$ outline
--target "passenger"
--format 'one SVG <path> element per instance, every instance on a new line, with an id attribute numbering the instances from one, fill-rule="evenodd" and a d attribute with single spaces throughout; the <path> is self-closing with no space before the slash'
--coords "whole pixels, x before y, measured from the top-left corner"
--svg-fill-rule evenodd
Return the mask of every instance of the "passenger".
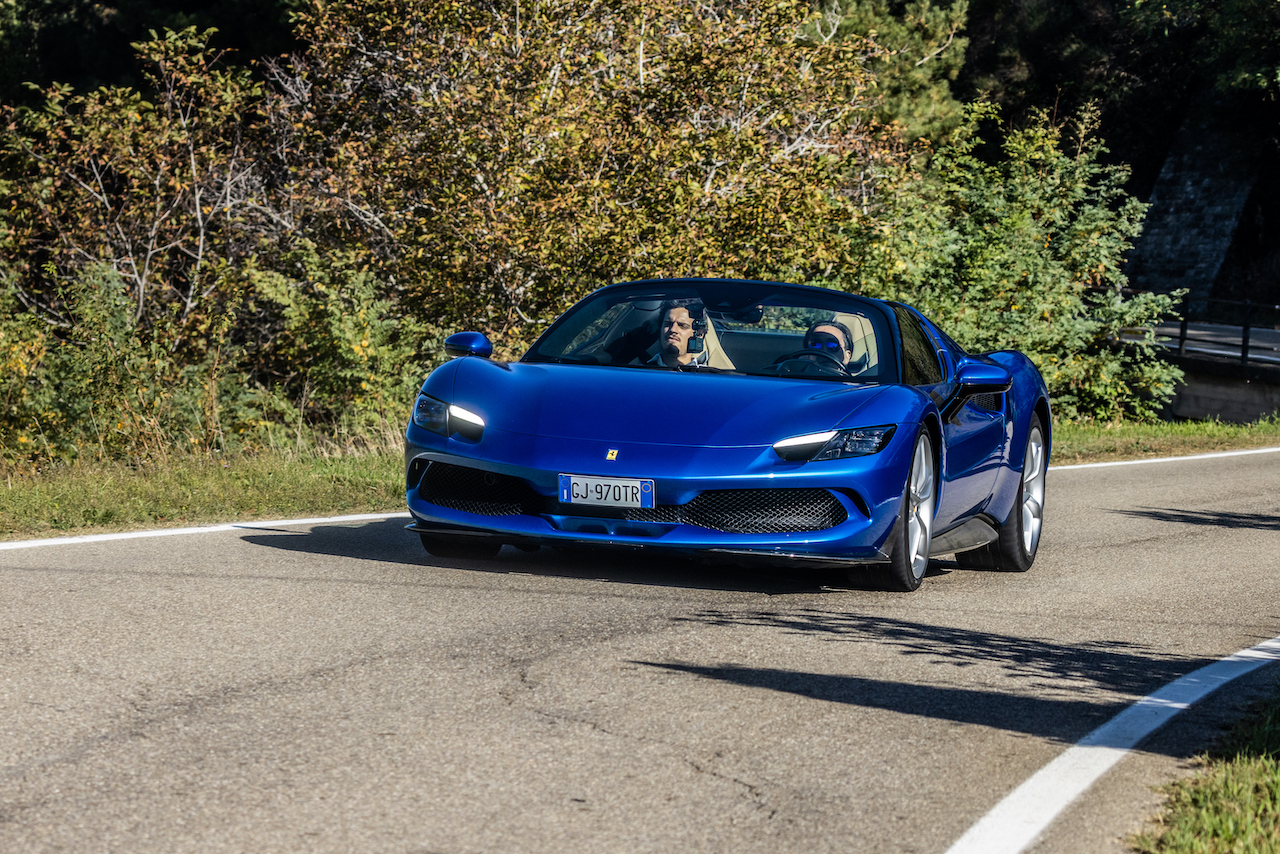
<path id="1" fill-rule="evenodd" d="M 674 368 L 706 364 L 708 355 L 704 340 L 706 329 L 705 308 L 699 300 L 683 299 L 665 303 L 658 339 L 658 351 L 648 363 Z"/>
<path id="2" fill-rule="evenodd" d="M 826 353 L 839 361 L 842 366 L 848 368 L 853 349 L 853 337 L 850 331 L 843 323 L 832 320 L 813 323 L 806 332 L 804 339 L 804 347 Z"/>

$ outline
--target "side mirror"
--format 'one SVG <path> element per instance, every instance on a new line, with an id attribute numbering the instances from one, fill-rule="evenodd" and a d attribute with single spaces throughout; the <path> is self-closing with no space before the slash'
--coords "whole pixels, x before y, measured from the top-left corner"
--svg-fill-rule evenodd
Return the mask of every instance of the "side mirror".
<path id="1" fill-rule="evenodd" d="M 445 340 L 445 351 L 448 356 L 454 358 L 471 355 L 487 358 L 491 357 L 493 352 L 493 346 L 483 333 L 467 331 L 453 334 Z"/>
<path id="2" fill-rule="evenodd" d="M 956 379 L 961 388 L 960 394 L 966 396 L 985 394 L 998 394 L 1008 391 L 1012 384 L 1012 375 L 1003 366 L 978 362 L 967 362 L 960 367 Z"/>

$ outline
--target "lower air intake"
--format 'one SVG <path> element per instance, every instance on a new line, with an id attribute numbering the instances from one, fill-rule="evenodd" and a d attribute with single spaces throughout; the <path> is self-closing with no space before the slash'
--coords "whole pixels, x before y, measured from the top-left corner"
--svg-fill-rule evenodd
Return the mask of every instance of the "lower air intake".
<path id="1" fill-rule="evenodd" d="M 505 516 L 536 512 L 536 496 L 524 481 L 511 476 L 433 461 L 428 467 L 419 487 L 419 493 L 424 500 L 442 507 L 486 516 Z"/>

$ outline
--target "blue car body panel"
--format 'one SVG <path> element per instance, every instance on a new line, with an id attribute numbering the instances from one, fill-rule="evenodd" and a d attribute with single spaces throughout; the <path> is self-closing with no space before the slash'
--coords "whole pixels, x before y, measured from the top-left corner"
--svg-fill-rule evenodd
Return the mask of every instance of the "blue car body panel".
<path id="1" fill-rule="evenodd" d="M 1022 460 L 1032 413 L 1039 414 L 1045 433 L 1049 430 L 1048 395 L 1038 371 L 1023 355 L 1009 351 L 980 356 L 962 353 L 929 322 L 912 311 L 935 345 L 944 381 L 926 386 L 784 375 L 754 376 L 735 372 L 654 370 L 633 366 L 526 361 L 505 363 L 474 355 L 456 357 L 430 373 L 421 394 L 466 411 L 484 423 L 480 436 L 436 432 L 411 421 L 406 430 L 407 499 L 416 530 L 432 536 L 487 536 L 512 544 L 580 543 L 849 562 L 886 561 L 887 543 L 898 519 L 917 434 L 928 430 L 934 439 L 939 469 L 935 531 L 940 535 L 977 520 L 991 527 L 1004 523 L 1017 503 Z M 559 475 L 652 480 L 657 506 L 685 508 L 701 496 L 765 495 L 770 490 L 822 490 L 833 499 L 833 525 L 810 530 L 723 530 L 692 523 L 677 513 L 609 511 L 558 502 Z M 788 461 L 773 449 L 778 440 L 845 429 L 895 427 L 886 445 L 876 453 L 827 460 Z M 519 493 L 511 508 L 471 507 L 428 494 L 423 473 L 434 464 Z M 956 378 L 963 364 L 996 364 L 1009 371 L 1011 386 L 983 407 L 962 400 Z M 787 294 L 819 294 L 825 305 L 837 305 L 842 295 L 820 289 L 769 284 Z M 902 355 L 882 343 L 880 358 L 900 360 Z"/>

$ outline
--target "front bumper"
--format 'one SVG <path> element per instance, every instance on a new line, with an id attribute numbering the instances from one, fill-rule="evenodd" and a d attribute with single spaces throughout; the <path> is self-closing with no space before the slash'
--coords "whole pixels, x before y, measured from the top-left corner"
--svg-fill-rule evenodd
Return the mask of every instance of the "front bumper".
<path id="1" fill-rule="evenodd" d="M 491 538 L 522 547 L 549 544 L 574 544 L 655 549 L 739 559 L 757 558 L 805 562 L 876 563 L 887 561 L 886 544 L 898 513 L 908 459 L 891 446 L 877 455 L 815 464 L 781 462 L 770 448 L 680 448 L 669 446 L 595 448 L 593 443 L 503 443 L 516 446 L 506 458 L 489 451 L 483 459 L 470 454 L 478 449 L 461 440 L 425 436 L 419 445 L 411 428 L 406 442 L 406 498 L 415 522 L 408 529 L 435 537 L 458 539 Z M 558 496 L 558 477 L 561 473 L 654 479 L 657 508 L 641 511 L 562 504 Z M 624 465 L 603 465 L 607 450 L 616 450 Z M 517 460 L 537 461 L 532 467 Z"/>

